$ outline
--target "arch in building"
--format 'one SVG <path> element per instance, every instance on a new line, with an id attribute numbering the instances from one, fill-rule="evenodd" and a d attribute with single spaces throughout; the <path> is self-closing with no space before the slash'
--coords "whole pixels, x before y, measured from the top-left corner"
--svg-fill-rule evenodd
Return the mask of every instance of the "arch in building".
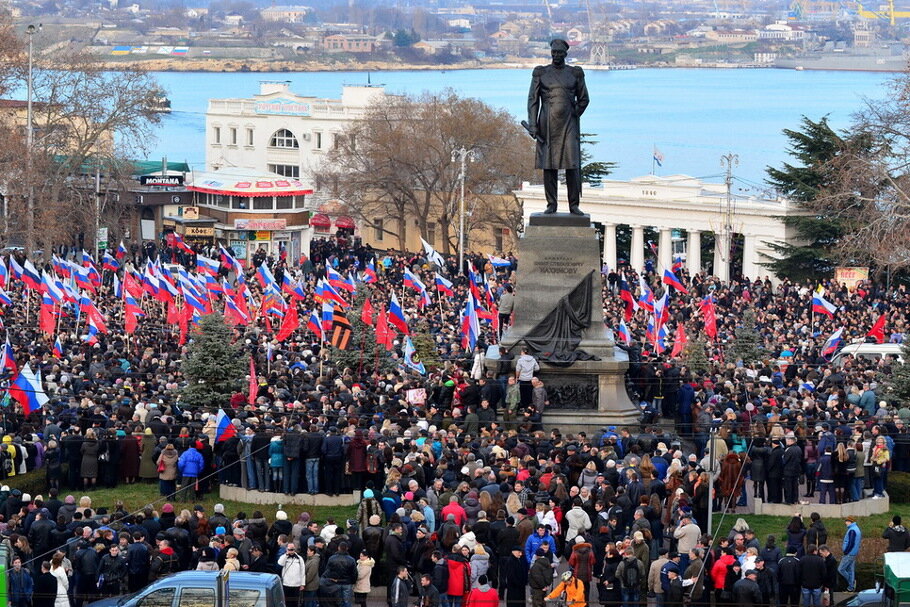
<path id="1" fill-rule="evenodd" d="M 289 148 L 298 149 L 300 146 L 298 140 L 292 132 L 285 128 L 281 128 L 271 135 L 269 142 L 269 147 L 282 148 Z"/>

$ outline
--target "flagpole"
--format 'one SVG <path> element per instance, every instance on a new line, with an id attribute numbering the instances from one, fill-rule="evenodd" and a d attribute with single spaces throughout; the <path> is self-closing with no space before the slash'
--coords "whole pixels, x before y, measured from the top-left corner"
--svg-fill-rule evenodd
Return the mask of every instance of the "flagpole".
<path id="1" fill-rule="evenodd" d="M 656 174 L 656 156 L 654 152 L 656 148 L 656 144 L 652 143 L 652 159 L 651 174 L 654 175 Z"/>

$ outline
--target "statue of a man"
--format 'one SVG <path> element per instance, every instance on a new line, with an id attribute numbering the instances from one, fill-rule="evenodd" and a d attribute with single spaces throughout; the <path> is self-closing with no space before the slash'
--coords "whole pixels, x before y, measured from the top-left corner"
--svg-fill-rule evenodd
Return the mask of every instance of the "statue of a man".
<path id="1" fill-rule="evenodd" d="M 584 215 L 579 208 L 581 189 L 580 117 L 590 102 L 582 68 L 565 64 L 569 45 L 565 40 L 555 39 L 550 43 L 552 60 L 551 65 L 534 67 L 528 99 L 528 116 L 527 127 L 530 135 L 536 139 L 536 168 L 543 169 L 543 177 L 547 206 L 545 214 L 555 213 L 557 209 L 557 186 L 559 169 L 565 170 L 569 207 L 571 214 Z"/>

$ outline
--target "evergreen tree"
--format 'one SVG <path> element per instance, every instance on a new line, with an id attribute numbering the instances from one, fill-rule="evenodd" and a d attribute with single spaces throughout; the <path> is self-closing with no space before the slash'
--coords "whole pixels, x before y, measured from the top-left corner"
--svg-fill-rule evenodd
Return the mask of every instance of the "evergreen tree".
<path id="1" fill-rule="evenodd" d="M 242 381 L 247 371 L 246 359 L 239 344 L 232 343 L 232 332 L 220 314 L 210 314 L 202 317 L 193 333 L 186 358 L 182 362 L 181 369 L 188 383 L 181 393 L 181 402 L 190 407 L 204 407 L 213 408 L 227 406 L 232 394 L 242 387 Z"/>
<path id="2" fill-rule="evenodd" d="M 428 372 L 432 369 L 439 367 L 441 365 L 435 340 L 429 329 L 425 320 L 421 320 L 416 326 L 412 339 L 414 346 L 420 360 L 424 365 Z"/>
<path id="3" fill-rule="evenodd" d="M 746 365 L 757 363 L 762 360 L 766 353 L 762 343 L 762 339 L 758 329 L 755 311 L 750 307 L 744 311 L 741 322 L 735 327 L 735 339 L 727 346 L 728 355 L 726 360 L 733 361 L 741 360 Z"/>
<path id="4" fill-rule="evenodd" d="M 890 377 L 885 378 L 880 375 L 878 379 L 883 380 L 885 389 L 883 397 L 890 403 L 900 406 L 910 401 L 910 340 L 904 340 L 901 347 L 902 357 L 905 363 L 893 365 Z"/>
<path id="5" fill-rule="evenodd" d="M 326 345 L 329 349 L 329 359 L 339 369 L 350 368 L 357 374 L 362 368 L 364 372 L 378 371 L 383 372 L 393 370 L 398 366 L 390 354 L 394 351 L 387 351 L 384 345 L 377 345 L 375 328 L 367 325 L 361 319 L 364 301 L 372 291 L 364 285 L 356 294 L 353 304 L 346 314 L 348 319 L 352 326 L 353 332 L 348 350 L 342 350 Z M 374 306 L 373 320 L 375 327 L 376 313 Z"/>
<path id="6" fill-rule="evenodd" d="M 704 373 L 710 371 L 711 365 L 706 353 L 706 340 L 701 336 L 689 341 L 684 347 L 683 352 L 686 365 L 695 373 Z"/>
<path id="7" fill-rule="evenodd" d="M 803 116 L 801 131 L 783 130 L 790 142 L 789 154 L 797 161 L 793 164 L 784 163 L 781 169 L 767 167 L 768 183 L 801 208 L 814 210 L 811 214 L 780 217 L 786 226 L 793 229 L 800 244 L 768 243 L 774 253 L 764 265 L 779 276 L 798 281 L 831 276 L 836 263 L 832 258 L 833 250 L 847 229 L 847 221 L 838 216 L 835 208 L 831 208 L 829 213 L 817 212 L 811 204 L 836 177 L 828 167 L 844 148 L 846 142 L 843 137 L 831 128 L 826 116 L 817 122 Z"/>

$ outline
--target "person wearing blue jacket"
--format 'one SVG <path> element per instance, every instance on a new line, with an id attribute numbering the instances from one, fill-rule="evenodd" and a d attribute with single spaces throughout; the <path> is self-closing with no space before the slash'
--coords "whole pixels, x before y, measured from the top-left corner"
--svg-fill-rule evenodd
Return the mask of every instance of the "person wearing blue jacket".
<path id="1" fill-rule="evenodd" d="M 180 457 L 178 461 L 178 469 L 181 475 L 181 488 L 178 493 L 180 501 L 189 501 L 189 492 L 192 487 L 196 496 L 199 497 L 198 479 L 204 468 L 204 459 L 196 447 L 190 446 Z"/>
<path id="2" fill-rule="evenodd" d="M 858 554 L 862 540 L 862 533 L 853 516 L 846 516 L 845 521 L 847 528 L 842 545 L 843 556 L 840 564 L 838 568 L 838 572 L 847 582 L 848 592 L 855 592 L 855 561 Z"/>
<path id="3" fill-rule="evenodd" d="M 12 570 L 8 572 L 9 592 L 9 599 L 11 607 L 30 607 L 32 603 L 33 585 L 33 581 L 30 573 L 27 569 L 22 567 L 22 561 L 20 557 L 16 556 L 13 560 L 13 566 Z"/>
<path id="4" fill-rule="evenodd" d="M 525 557 L 529 564 L 533 561 L 534 557 L 538 548 L 545 543 L 549 544 L 551 554 L 556 554 L 556 544 L 554 539 L 550 533 L 548 526 L 541 523 L 537 525 L 536 532 L 532 534 L 527 538 L 524 551 Z"/>
<path id="5" fill-rule="evenodd" d="M 268 449 L 271 485 L 271 491 L 276 492 L 281 492 L 283 488 L 284 447 L 281 436 L 273 436 L 270 440 L 269 451 Z"/>

